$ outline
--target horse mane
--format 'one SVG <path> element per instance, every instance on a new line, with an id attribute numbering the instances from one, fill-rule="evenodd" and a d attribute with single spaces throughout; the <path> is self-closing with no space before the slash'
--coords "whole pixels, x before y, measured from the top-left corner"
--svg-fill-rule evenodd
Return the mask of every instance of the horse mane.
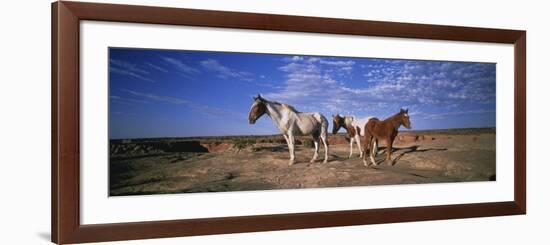
<path id="1" fill-rule="evenodd" d="M 402 112 L 399 112 L 381 121 L 379 120 L 377 121 L 384 123 L 389 123 L 394 124 L 398 122 L 399 121 L 399 117 L 401 113 Z"/>
<path id="2" fill-rule="evenodd" d="M 348 125 L 353 126 L 353 123 L 355 120 L 353 116 L 346 116 L 342 117 L 344 118 L 344 124 Z"/>
<path id="3" fill-rule="evenodd" d="M 273 102 L 277 104 L 278 104 L 287 109 L 295 113 L 299 113 L 299 111 L 298 111 L 292 106 L 288 104 L 276 102 Z"/>
<path id="4" fill-rule="evenodd" d="M 269 101 L 265 99 L 263 99 L 264 102 L 268 102 L 274 104 L 282 106 L 282 107 L 287 109 L 295 113 L 299 113 L 299 111 L 297 110 L 292 106 L 288 104 L 282 103 L 275 101 Z"/>
<path id="5" fill-rule="evenodd" d="M 393 120 L 397 118 L 401 113 L 402 112 L 399 112 L 385 119 L 384 121 Z"/>

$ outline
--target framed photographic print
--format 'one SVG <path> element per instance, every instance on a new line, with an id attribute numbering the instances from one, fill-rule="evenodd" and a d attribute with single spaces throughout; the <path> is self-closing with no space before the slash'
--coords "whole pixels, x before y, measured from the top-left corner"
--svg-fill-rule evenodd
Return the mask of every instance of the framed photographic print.
<path id="1" fill-rule="evenodd" d="M 526 212 L 525 185 L 525 131 L 526 31 L 309 17 L 122 5 L 66 2 L 52 4 L 52 241 L 58 243 L 75 243 L 354 225 L 522 214 Z"/>

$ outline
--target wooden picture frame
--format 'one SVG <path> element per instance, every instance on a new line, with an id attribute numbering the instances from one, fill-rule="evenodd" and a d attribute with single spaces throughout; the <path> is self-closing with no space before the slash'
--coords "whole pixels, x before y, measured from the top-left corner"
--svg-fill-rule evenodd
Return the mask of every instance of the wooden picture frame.
<path id="1" fill-rule="evenodd" d="M 402 23 L 280 15 L 197 10 L 173 8 L 70 2 L 52 3 L 52 139 L 51 180 L 52 202 L 51 227 L 52 241 L 58 244 L 201 235 L 312 228 L 462 218 L 526 214 L 526 31 Z M 357 210 L 232 217 L 88 225 L 80 224 L 80 145 L 79 24 L 81 20 L 86 20 L 230 28 L 371 36 L 422 39 L 502 43 L 514 45 L 514 111 L 515 115 L 514 170 L 514 201 L 503 202 Z"/>

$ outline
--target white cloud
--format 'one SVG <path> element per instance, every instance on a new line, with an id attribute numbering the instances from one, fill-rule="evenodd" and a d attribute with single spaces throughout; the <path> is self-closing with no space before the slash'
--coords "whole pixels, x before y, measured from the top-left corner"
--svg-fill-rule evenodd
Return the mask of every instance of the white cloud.
<path id="1" fill-rule="evenodd" d="M 321 59 L 320 58 L 319 63 L 327 65 L 336 66 L 345 66 L 347 67 L 352 66 L 356 63 L 355 62 L 351 60 L 345 61 L 339 60 L 335 61 L 329 60 Z"/>
<path id="2" fill-rule="evenodd" d="M 184 63 L 180 60 L 169 57 L 162 57 L 162 60 L 174 66 L 179 71 L 183 73 L 188 75 L 200 73 L 200 71 Z"/>
<path id="3" fill-rule="evenodd" d="M 358 66 L 364 72 L 365 82 L 363 86 L 353 87 L 351 83 L 347 83 L 346 77 L 340 76 L 340 71 L 351 63 L 344 60 L 339 60 L 332 58 L 328 61 L 317 57 L 308 58 L 304 57 L 296 62 L 286 58 L 286 64 L 277 69 L 285 73 L 285 80 L 283 88 L 264 95 L 269 98 L 294 105 L 300 110 L 310 109 L 328 114 L 355 114 L 359 116 L 370 116 L 370 113 L 375 113 L 382 119 L 395 113 L 402 107 L 410 107 L 412 112 L 424 106 L 438 107 L 445 110 L 454 109 L 461 103 L 494 103 L 494 74 L 486 74 L 492 70 L 487 68 L 486 64 L 424 61 L 392 60 L 379 60 L 375 62 Z"/>
<path id="4" fill-rule="evenodd" d="M 149 102 L 142 100 L 127 98 L 119 96 L 112 95 L 108 97 L 113 101 L 121 103 L 130 104 L 141 103 L 145 104 L 149 103 Z"/>
<path id="5" fill-rule="evenodd" d="M 125 61 L 115 59 L 111 59 L 109 60 L 111 64 L 111 65 L 116 66 L 120 69 L 122 70 L 126 70 L 134 73 L 145 74 L 149 74 L 149 72 L 147 70 L 140 68 L 135 64 L 130 63 Z"/>
<path id="6" fill-rule="evenodd" d="M 312 57 L 308 59 L 308 60 L 306 61 L 311 63 L 320 61 L 320 58 L 314 57 Z"/>
<path id="7" fill-rule="evenodd" d="M 495 110 L 491 110 L 481 109 L 480 110 L 476 110 L 456 111 L 440 113 L 434 113 L 430 114 L 426 113 L 418 113 L 418 117 L 419 116 L 424 119 L 433 120 L 439 120 L 447 118 L 453 116 L 458 116 L 474 114 L 480 114 L 495 113 Z"/>
<path id="8" fill-rule="evenodd" d="M 236 113 L 229 112 L 225 110 L 218 108 L 210 106 L 199 104 L 191 101 L 173 97 L 153 94 L 151 93 L 147 93 L 139 92 L 132 90 L 124 89 L 120 89 L 134 96 L 147 99 L 152 101 L 161 102 L 177 105 L 183 105 L 188 107 L 201 114 L 209 116 L 222 117 L 232 116 L 235 117 L 240 117 L 244 118 L 244 116 Z"/>
<path id="9" fill-rule="evenodd" d="M 341 68 L 342 70 L 347 71 L 349 72 L 353 70 L 353 67 L 349 66 L 350 67 L 345 67 Z"/>
<path id="10" fill-rule="evenodd" d="M 387 83 L 397 88 L 401 88 L 392 92 L 391 95 L 403 100 L 420 103 L 443 104 L 456 103 L 456 99 L 464 102 L 487 103 L 494 103 L 494 94 L 495 90 L 494 83 L 495 76 L 487 68 L 487 64 L 475 63 L 469 64 L 454 62 L 415 61 L 399 60 L 392 60 L 390 61 L 385 61 L 380 64 L 371 64 L 366 66 L 364 76 L 367 80 L 367 82 L 375 84 L 375 91 L 383 91 Z"/>
<path id="11" fill-rule="evenodd" d="M 110 59 L 109 71 L 116 73 L 121 75 L 128 76 L 144 81 L 151 82 L 155 82 L 155 81 L 145 76 L 149 74 L 149 71 L 146 70 L 142 68 L 138 67 L 138 65 L 124 61 L 115 59 Z"/>
<path id="12" fill-rule="evenodd" d="M 285 73 L 286 80 L 282 89 L 264 95 L 268 98 L 294 104 L 301 110 L 311 109 L 312 110 L 317 110 L 320 108 L 326 111 L 339 111 L 342 107 L 351 106 L 351 102 L 346 97 L 346 92 L 341 87 L 340 83 L 330 74 L 329 69 L 325 69 L 317 62 L 321 59 L 313 57 L 308 59 L 303 59 L 297 62 L 289 59 L 288 63 L 280 67 L 279 70 Z"/>
<path id="13" fill-rule="evenodd" d="M 171 104 L 182 104 L 189 103 L 188 101 L 177 98 L 165 96 L 161 96 L 149 93 L 144 93 L 126 89 L 121 89 L 124 91 L 135 96 L 136 96 L 149 99 L 154 101 L 170 103 Z"/>
<path id="14" fill-rule="evenodd" d="M 199 63 L 203 66 L 202 67 L 208 70 L 213 71 L 218 73 L 217 77 L 224 79 L 233 78 L 245 81 L 253 81 L 252 76 L 253 74 L 248 72 L 242 71 L 238 71 L 227 67 L 223 65 L 218 61 L 213 59 L 209 59 L 207 60 L 202 61 Z"/>
<path id="15" fill-rule="evenodd" d="M 301 56 L 293 56 L 291 57 L 287 57 L 283 58 L 283 61 L 288 62 L 296 62 L 304 60 L 305 59 Z"/>
<path id="16" fill-rule="evenodd" d="M 168 72 L 168 70 L 157 65 L 153 64 L 149 62 L 145 63 L 150 67 L 156 70 L 166 73 Z"/>
<path id="17" fill-rule="evenodd" d="M 109 71 L 122 75 L 129 76 L 136 78 L 143 81 L 151 82 L 155 82 L 155 81 L 151 79 L 137 73 L 132 71 L 119 68 L 113 66 L 109 66 Z"/>

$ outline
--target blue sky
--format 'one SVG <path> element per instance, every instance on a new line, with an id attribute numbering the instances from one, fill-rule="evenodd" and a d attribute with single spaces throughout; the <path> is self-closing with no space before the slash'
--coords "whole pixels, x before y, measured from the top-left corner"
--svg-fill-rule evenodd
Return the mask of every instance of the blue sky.
<path id="1" fill-rule="evenodd" d="M 491 63 L 432 61 L 364 58 L 213 52 L 109 48 L 109 133 L 111 139 L 128 138 L 204 136 L 271 134 L 279 133 L 269 117 L 260 118 L 253 126 L 248 123 L 247 115 L 253 101 L 252 97 L 260 92 L 264 98 L 292 105 L 298 110 L 305 112 L 321 112 L 330 122 L 332 114 L 353 115 L 360 121 L 370 116 L 384 118 L 393 115 L 401 108 L 408 108 L 413 129 L 459 128 L 472 127 L 494 127 L 496 114 L 496 65 Z"/>

